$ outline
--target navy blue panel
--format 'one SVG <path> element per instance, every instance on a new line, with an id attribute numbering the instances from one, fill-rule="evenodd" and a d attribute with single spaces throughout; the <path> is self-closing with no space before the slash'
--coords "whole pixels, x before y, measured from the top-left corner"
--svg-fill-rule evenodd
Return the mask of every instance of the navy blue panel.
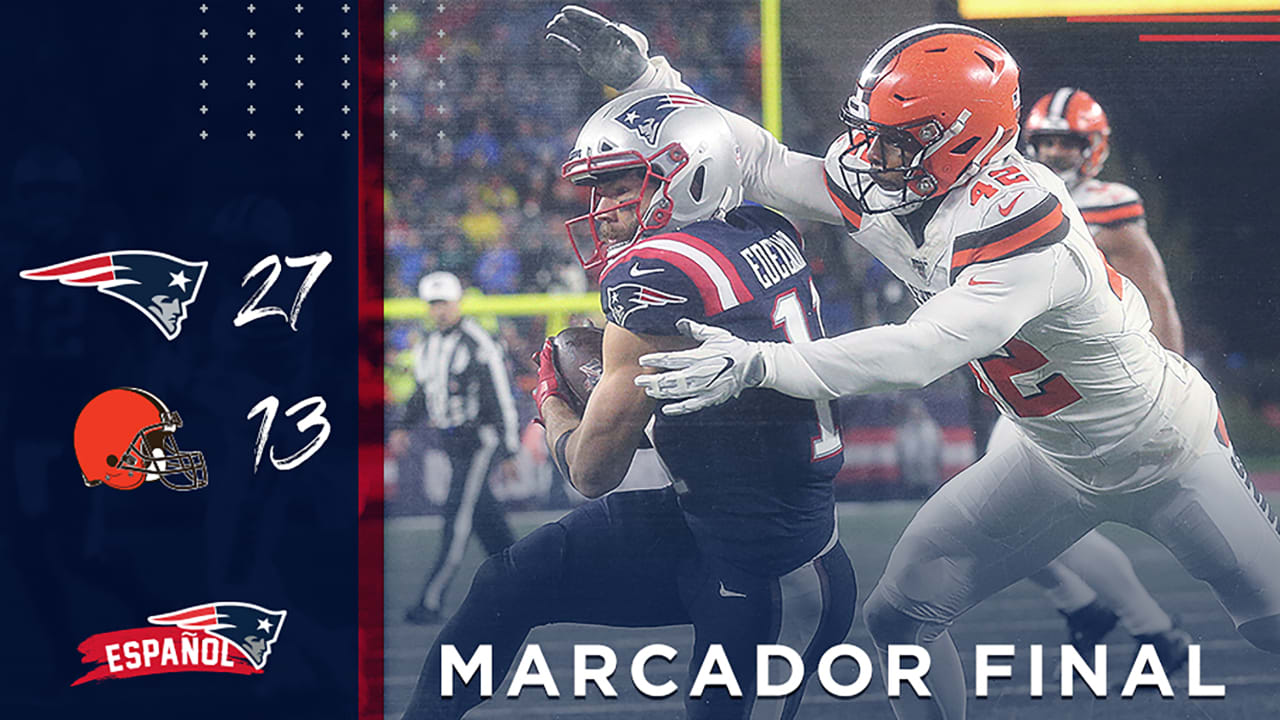
<path id="1" fill-rule="evenodd" d="M 0 60 L 7 95 L 0 121 L 0 296 L 5 305 L 0 467 L 5 468 L 0 510 L 0 595 L 13 642 L 0 679 L 0 717 L 189 718 L 355 717 L 356 711 L 356 116 L 356 11 L 337 2 L 257 2 L 216 2 L 151 0 L 126 3 L 22 3 L 6 6 Z M 131 491 L 82 483 L 73 434 L 79 412 L 99 393 L 119 386 L 145 389 L 182 418 L 173 439 L 182 451 L 203 452 L 208 487 L 179 493 L 153 481 Z M 94 667 L 82 663 L 78 645 L 94 634 L 159 626 L 147 618 L 211 603 L 237 608 L 236 641 L 246 643 L 245 618 L 269 619 L 270 655 L 254 650 L 261 674 L 179 673 L 71 684 Z M 322 396 L 331 434 L 317 452 L 292 470 L 276 468 L 319 432 L 295 427 L 314 406 L 285 417 L 297 402 Z M 270 265 L 244 283 L 254 265 L 273 253 L 280 258 L 280 276 L 256 304 L 282 310 L 236 328 L 235 315 L 271 273 Z M 311 265 L 291 267 L 286 260 L 325 252 L 332 256 L 290 326 L 285 318 Z M 247 416 L 268 397 L 278 398 L 277 413 L 256 472 L 254 447 L 264 413 Z M 50 277 L 26 279 L 18 272 L 50 267 Z M 87 267 L 61 265 L 88 257 Z"/>

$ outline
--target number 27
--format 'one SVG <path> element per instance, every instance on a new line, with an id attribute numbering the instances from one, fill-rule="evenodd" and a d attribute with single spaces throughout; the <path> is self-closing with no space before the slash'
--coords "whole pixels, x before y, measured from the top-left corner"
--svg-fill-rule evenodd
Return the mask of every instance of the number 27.
<path id="1" fill-rule="evenodd" d="M 332 260 L 332 256 L 328 251 L 300 257 L 284 257 L 284 263 L 293 269 L 308 265 L 312 266 L 300 285 L 289 313 L 277 306 L 257 307 L 257 304 L 271 288 L 279 277 L 281 272 L 280 256 L 272 254 L 262 259 L 246 274 L 241 283 L 242 287 L 253 277 L 270 268 L 270 273 L 262 284 L 250 297 L 237 313 L 233 321 L 234 327 L 240 327 L 250 322 L 266 317 L 277 315 L 286 319 L 291 329 L 297 331 L 296 322 L 303 303 L 308 293 Z"/>

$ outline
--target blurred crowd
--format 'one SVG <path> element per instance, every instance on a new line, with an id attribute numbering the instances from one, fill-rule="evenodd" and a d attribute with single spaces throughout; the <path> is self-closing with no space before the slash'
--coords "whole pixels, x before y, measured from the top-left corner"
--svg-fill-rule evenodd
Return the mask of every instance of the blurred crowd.
<path id="1" fill-rule="evenodd" d="M 542 28 L 559 3 L 494 4 L 451 2 L 444 13 L 425 5 L 399 11 L 389 19 L 386 52 L 396 60 L 386 63 L 386 129 L 397 137 L 385 145 L 386 223 L 386 291 L 389 297 L 411 297 L 418 279 L 432 270 L 449 270 L 486 294 L 525 292 L 582 292 L 590 289 L 567 244 L 562 220 L 584 211 L 585 195 L 561 180 L 558 174 L 582 120 L 606 98 L 600 86 L 586 78 L 566 55 L 542 40 Z M 686 79 L 699 91 L 745 113 L 759 115 L 757 8 L 750 0 L 719 0 L 695 5 L 655 8 L 596 4 L 601 11 L 648 28 L 665 52 L 687 69 Z"/>

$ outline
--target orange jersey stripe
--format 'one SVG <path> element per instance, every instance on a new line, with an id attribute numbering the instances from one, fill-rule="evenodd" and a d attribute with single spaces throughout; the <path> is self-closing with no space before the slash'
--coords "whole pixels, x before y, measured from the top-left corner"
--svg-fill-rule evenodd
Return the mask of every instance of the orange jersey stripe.
<path id="1" fill-rule="evenodd" d="M 953 255 L 952 264 L 953 272 L 964 266 L 977 262 L 989 262 L 1011 254 L 1039 239 L 1058 227 L 1064 220 L 1061 204 L 1057 203 L 1048 215 L 1029 226 L 1001 240 L 975 248 L 958 251 Z"/>
<path id="2" fill-rule="evenodd" d="M 1144 208 L 1141 202 L 1133 203 L 1111 208 L 1092 210 L 1081 210 L 1082 217 L 1088 224 L 1099 225 L 1105 225 L 1124 220 L 1137 219 L 1144 216 Z"/>

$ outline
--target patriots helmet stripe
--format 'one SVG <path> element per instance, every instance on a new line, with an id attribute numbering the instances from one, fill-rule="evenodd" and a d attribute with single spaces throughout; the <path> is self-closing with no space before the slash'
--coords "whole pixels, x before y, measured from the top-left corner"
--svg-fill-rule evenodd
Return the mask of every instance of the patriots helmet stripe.
<path id="1" fill-rule="evenodd" d="M 198 630 L 223 638 L 237 647 L 255 669 L 262 669 L 265 665 L 272 646 L 278 639 L 287 611 L 272 611 L 251 603 L 235 602 L 215 602 L 149 617 L 147 621 L 157 625 L 175 625 L 181 629 Z"/>
<path id="2" fill-rule="evenodd" d="M 176 338 L 187 315 L 187 306 L 195 301 L 207 267 L 207 261 L 189 261 L 159 252 L 142 250 L 103 253 L 74 259 L 48 266 L 20 271 L 20 278 L 32 280 L 56 280 L 61 284 L 71 286 L 96 287 L 98 291 L 128 303 L 148 318 L 169 341 Z"/>

